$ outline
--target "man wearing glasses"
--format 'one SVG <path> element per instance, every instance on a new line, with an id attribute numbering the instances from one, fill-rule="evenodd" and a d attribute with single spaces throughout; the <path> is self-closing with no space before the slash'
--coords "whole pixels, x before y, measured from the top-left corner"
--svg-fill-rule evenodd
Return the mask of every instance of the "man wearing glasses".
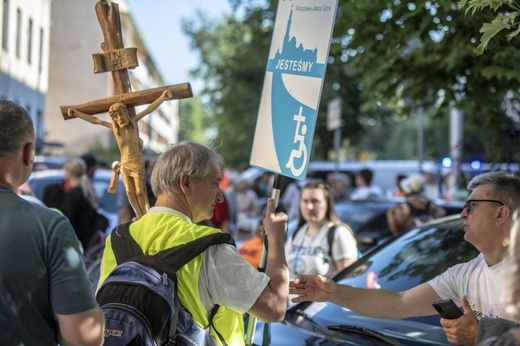
<path id="1" fill-rule="evenodd" d="M 290 293 L 299 295 L 291 302 L 310 301 L 329 301 L 347 308 L 361 314 L 373 317 L 401 319 L 416 316 L 432 315 L 438 313 L 432 306 L 432 302 L 443 299 L 453 299 L 457 305 L 463 307 L 464 315 L 454 320 L 440 319 L 449 343 L 461 345 L 474 345 L 481 317 L 501 318 L 506 316 L 504 306 L 501 302 L 502 282 L 500 275 L 506 266 L 506 257 L 509 244 L 510 231 L 514 211 L 520 207 L 520 177 L 507 172 L 491 172 L 475 176 L 467 186 L 472 191 L 461 214 L 463 221 L 464 239 L 480 250 L 480 255 L 469 262 L 456 265 L 434 279 L 403 292 L 396 292 L 385 290 L 369 290 L 342 285 L 322 276 L 299 276 L 290 283 Z"/>

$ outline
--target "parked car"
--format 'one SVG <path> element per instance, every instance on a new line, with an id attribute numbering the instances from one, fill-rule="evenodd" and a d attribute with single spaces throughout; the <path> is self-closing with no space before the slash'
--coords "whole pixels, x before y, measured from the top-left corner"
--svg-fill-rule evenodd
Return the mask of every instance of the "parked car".
<path id="1" fill-rule="evenodd" d="M 452 215 L 428 223 L 389 240 L 365 254 L 362 258 L 335 276 L 334 280 L 341 284 L 364 288 L 404 291 L 433 278 L 455 264 L 469 261 L 478 255 L 478 251 L 470 244 L 464 240 L 462 221 L 458 215 Z M 326 302 L 303 302 L 290 307 L 283 322 L 271 324 L 270 345 L 433 345 L 443 345 L 448 344 L 440 323 L 440 317 L 435 315 L 398 320 L 366 317 L 334 304 Z M 258 322 L 253 340 L 256 345 L 262 345 L 264 323 Z"/>
<path id="2" fill-rule="evenodd" d="M 93 183 L 99 202 L 98 212 L 109 218 L 109 224 L 107 231 L 108 235 L 114 227 L 117 226 L 119 219 L 119 211 L 117 203 L 117 195 L 108 193 L 107 190 L 112 174 L 112 170 L 97 169 L 93 178 Z M 44 190 L 47 185 L 61 182 L 64 178 L 64 169 L 50 169 L 52 170 L 47 170 L 32 172 L 27 182 L 35 196 L 39 199 L 42 200 Z"/>

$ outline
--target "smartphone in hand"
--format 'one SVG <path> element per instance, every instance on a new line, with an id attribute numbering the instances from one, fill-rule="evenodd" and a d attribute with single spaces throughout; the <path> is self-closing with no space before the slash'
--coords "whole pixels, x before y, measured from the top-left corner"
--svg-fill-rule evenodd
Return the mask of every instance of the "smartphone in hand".
<path id="1" fill-rule="evenodd" d="M 432 303 L 433 306 L 437 311 L 442 318 L 449 319 L 456 319 L 463 315 L 463 313 L 458 306 L 454 303 L 452 299 L 448 299 L 446 300 L 436 301 Z"/>

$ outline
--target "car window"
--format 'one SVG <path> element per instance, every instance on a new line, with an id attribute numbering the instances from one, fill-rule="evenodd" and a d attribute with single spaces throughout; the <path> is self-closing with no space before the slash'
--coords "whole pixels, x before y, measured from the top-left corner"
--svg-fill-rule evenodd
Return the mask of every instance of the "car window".
<path id="1" fill-rule="evenodd" d="M 387 222 L 386 213 L 383 213 L 376 216 L 368 222 L 360 226 L 356 231 L 356 238 L 358 242 L 358 249 L 363 253 L 385 240 L 393 236 L 392 232 L 391 232 Z"/>
<path id="2" fill-rule="evenodd" d="M 478 252 L 473 246 L 464 240 L 464 234 L 461 220 L 457 219 L 445 224 L 424 229 L 414 229 L 397 238 L 381 250 L 370 254 L 353 265 L 351 270 L 344 273 L 339 282 L 358 287 L 388 289 L 398 291 L 402 291 L 433 278 L 455 264 L 468 261 L 477 256 Z"/>
<path id="3" fill-rule="evenodd" d="M 379 214 L 384 213 L 386 206 L 378 207 L 372 207 L 368 205 L 360 204 L 360 205 L 344 203 L 339 203 L 335 205 L 335 208 L 339 218 L 348 225 L 355 230 Z"/>

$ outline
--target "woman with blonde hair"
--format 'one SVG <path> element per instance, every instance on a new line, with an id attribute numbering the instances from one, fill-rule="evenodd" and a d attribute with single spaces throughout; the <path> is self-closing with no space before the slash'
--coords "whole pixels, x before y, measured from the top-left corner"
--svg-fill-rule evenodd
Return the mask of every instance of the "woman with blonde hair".
<path id="1" fill-rule="evenodd" d="M 357 243 L 350 227 L 342 222 L 337 215 L 334 205 L 334 198 L 329 185 L 319 178 L 308 182 L 302 189 L 300 197 L 300 216 L 297 229 L 293 235 L 289 236 L 285 244 L 286 258 L 289 268 L 291 279 L 300 274 L 311 275 L 321 274 L 331 277 L 358 259 Z"/>

